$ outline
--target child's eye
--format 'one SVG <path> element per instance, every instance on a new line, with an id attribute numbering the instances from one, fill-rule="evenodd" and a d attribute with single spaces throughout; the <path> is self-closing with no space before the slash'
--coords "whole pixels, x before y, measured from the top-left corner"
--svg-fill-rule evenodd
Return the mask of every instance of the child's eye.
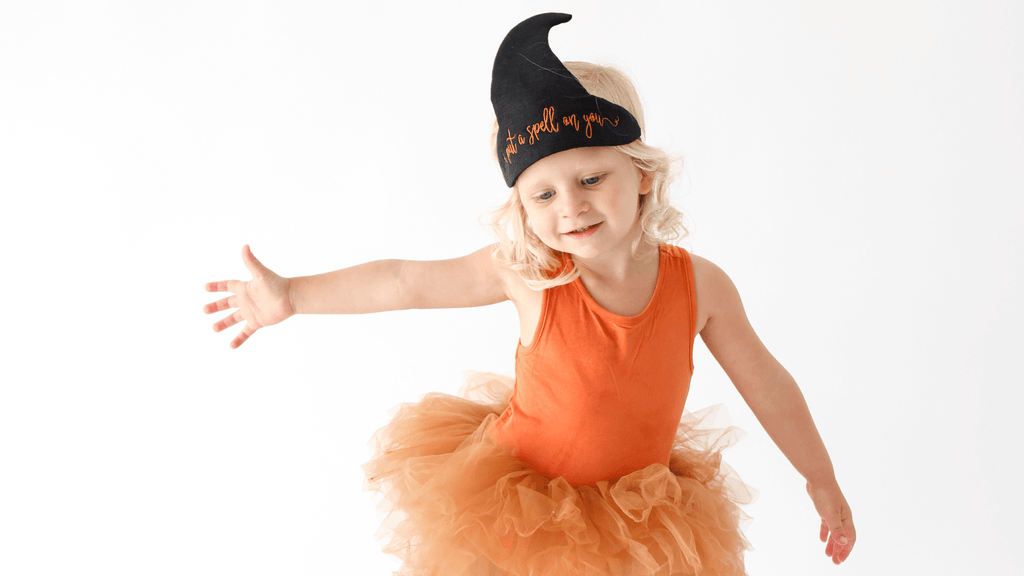
<path id="1" fill-rule="evenodd" d="M 546 200 L 550 199 L 553 195 L 553 191 L 547 191 L 540 194 L 536 197 L 540 200 Z"/>
<path id="2" fill-rule="evenodd" d="M 599 176 L 594 176 L 585 179 L 584 178 L 582 182 L 586 185 L 593 185 L 600 181 L 601 177 Z"/>

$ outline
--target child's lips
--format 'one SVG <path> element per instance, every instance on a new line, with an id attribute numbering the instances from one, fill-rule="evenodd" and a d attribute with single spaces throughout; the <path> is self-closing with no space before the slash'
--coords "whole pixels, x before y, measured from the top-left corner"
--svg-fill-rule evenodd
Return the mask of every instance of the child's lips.
<path id="1" fill-rule="evenodd" d="M 602 223 L 600 222 L 598 223 L 581 227 L 569 232 L 567 232 L 564 234 L 574 237 L 578 237 L 587 236 L 594 232 Z"/>

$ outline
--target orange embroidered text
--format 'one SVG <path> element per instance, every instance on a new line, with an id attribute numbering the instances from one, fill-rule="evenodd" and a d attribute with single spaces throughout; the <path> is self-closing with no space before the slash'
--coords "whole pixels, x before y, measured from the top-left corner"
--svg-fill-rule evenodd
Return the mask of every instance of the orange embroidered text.
<path id="1" fill-rule="evenodd" d="M 507 143 L 505 151 L 505 158 L 506 162 L 511 163 L 510 155 L 517 153 L 516 140 L 509 130 L 506 140 Z"/>
<path id="2" fill-rule="evenodd" d="M 541 121 L 527 126 L 528 139 L 521 134 L 513 134 L 507 129 L 506 145 L 504 158 L 507 163 L 511 163 L 511 156 L 518 152 L 518 146 L 527 144 L 534 145 L 540 138 L 542 133 L 553 134 L 559 132 L 560 127 L 556 119 L 554 106 L 549 106 L 543 109 Z M 562 117 L 562 126 L 570 126 L 579 132 L 581 123 L 585 124 L 585 134 L 587 138 L 593 138 L 593 123 L 602 126 L 607 123 L 614 127 L 618 125 L 619 118 L 612 119 L 602 116 L 595 112 L 583 114 L 578 118 L 576 113 Z"/>
<path id="3" fill-rule="evenodd" d="M 543 109 L 542 121 L 526 127 L 530 136 L 529 141 L 531 145 L 535 144 L 536 139 L 539 139 L 540 132 L 544 132 L 553 133 L 558 132 L 559 127 L 554 119 L 554 107 L 550 106 Z"/>
<path id="4" fill-rule="evenodd" d="M 586 134 L 587 138 L 592 138 L 592 127 L 591 123 L 594 122 L 603 127 L 604 122 L 608 122 L 613 127 L 617 126 L 619 122 L 618 116 L 614 121 L 606 117 L 601 116 L 596 113 L 591 113 L 583 115 L 583 119 L 586 123 Z"/>

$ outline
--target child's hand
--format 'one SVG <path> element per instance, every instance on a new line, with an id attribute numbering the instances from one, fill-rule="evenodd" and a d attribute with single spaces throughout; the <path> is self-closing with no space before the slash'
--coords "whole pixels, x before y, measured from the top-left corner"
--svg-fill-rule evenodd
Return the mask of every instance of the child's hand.
<path id="1" fill-rule="evenodd" d="M 230 346 L 236 348 L 246 341 L 254 332 L 263 327 L 279 323 L 295 313 L 289 298 L 290 280 L 277 275 L 259 262 L 253 255 L 247 244 L 242 249 L 243 262 L 253 276 L 252 280 L 246 283 L 234 280 L 206 283 L 205 290 L 209 292 L 233 292 L 235 295 L 204 306 L 203 311 L 208 314 L 231 308 L 239 308 L 233 314 L 213 324 L 214 331 L 218 332 L 239 322 L 245 320 L 245 325 L 236 337 L 231 341 Z"/>
<path id="2" fill-rule="evenodd" d="M 820 531 L 820 538 L 822 542 L 827 542 L 825 551 L 826 555 L 832 558 L 833 563 L 837 565 L 846 560 L 852 550 L 856 540 L 856 532 L 852 518 L 852 513 L 837 483 L 833 480 L 819 485 L 807 482 L 807 490 L 822 521 Z"/>

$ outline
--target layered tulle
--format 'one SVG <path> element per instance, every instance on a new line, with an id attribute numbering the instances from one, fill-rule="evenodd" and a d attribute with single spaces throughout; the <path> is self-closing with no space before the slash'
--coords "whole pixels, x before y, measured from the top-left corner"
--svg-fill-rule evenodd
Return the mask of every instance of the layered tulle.
<path id="1" fill-rule="evenodd" d="M 591 486 L 571 486 L 563 478 L 551 479 L 533 471 L 492 440 L 488 430 L 507 405 L 512 382 L 505 377 L 475 374 L 459 396 L 431 393 L 417 403 L 400 405 L 391 422 L 374 434 L 375 457 L 363 467 L 367 478 L 366 488 L 383 494 L 380 509 L 386 516 L 377 537 L 385 541 L 384 551 L 403 559 L 402 576 L 475 576 L 504 575 L 527 576 L 627 576 L 709 574 L 743 574 L 743 551 L 747 547 L 738 525 L 744 517 L 737 504 L 748 502 L 752 493 L 721 461 L 721 452 L 736 436 L 735 429 L 708 429 L 705 422 L 712 413 L 685 414 L 678 431 L 669 467 L 658 464 Z"/>

